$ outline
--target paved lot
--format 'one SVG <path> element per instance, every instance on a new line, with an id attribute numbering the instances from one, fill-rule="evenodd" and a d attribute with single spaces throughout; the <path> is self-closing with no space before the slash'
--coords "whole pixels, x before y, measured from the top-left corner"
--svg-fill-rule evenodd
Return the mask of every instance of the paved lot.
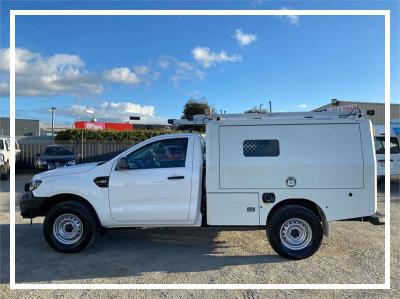
<path id="1" fill-rule="evenodd" d="M 301 261 L 291 261 L 278 257 L 267 243 L 264 230 L 258 229 L 182 228 L 167 229 L 123 230 L 112 231 L 105 236 L 98 238 L 91 248 L 81 253 L 72 255 L 57 253 L 49 248 L 42 235 L 42 218 L 35 219 L 32 226 L 18 215 L 16 219 L 16 282 L 21 283 L 384 283 L 384 226 L 374 226 L 368 223 L 343 221 L 332 223 L 332 237 L 325 238 L 318 253 L 311 258 Z M 42 295 L 46 297 L 50 295 L 61 296 L 66 295 L 65 291 L 45 291 L 44 293 L 28 290 L 10 293 L 7 286 L 9 271 L 9 193 L 9 185 L 2 182 L 1 187 L 0 222 L 1 242 L 0 263 L 1 269 L 0 280 L 3 285 L 0 291 L 0 296 L 27 297 Z M 340 295 L 361 297 L 400 296 L 399 291 L 399 229 L 400 211 L 399 178 L 392 180 L 391 210 L 392 224 L 392 291 L 344 291 Z M 334 291 L 327 292 L 285 291 L 262 292 L 258 291 L 213 291 L 214 295 L 221 297 L 236 297 L 255 298 L 267 296 L 285 297 L 289 295 L 298 297 L 325 295 L 329 297 L 340 294 Z M 139 292 L 117 291 L 119 296 L 132 297 L 175 297 L 186 298 L 190 296 L 207 297 L 211 294 L 201 291 L 177 291 L 143 291 Z M 71 291 L 68 296 L 84 297 L 89 296 L 116 296 L 106 291 Z M 22 194 L 24 183 L 30 179 L 30 175 L 18 175 L 17 180 L 17 198 Z M 383 212 L 383 188 L 380 188 L 378 207 Z"/>

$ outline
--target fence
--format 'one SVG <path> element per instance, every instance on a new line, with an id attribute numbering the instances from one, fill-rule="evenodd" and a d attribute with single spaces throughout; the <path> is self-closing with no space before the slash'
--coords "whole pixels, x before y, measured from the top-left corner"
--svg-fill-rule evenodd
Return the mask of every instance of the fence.
<path id="1" fill-rule="evenodd" d="M 57 145 L 64 146 L 73 150 L 77 158 L 78 163 L 92 162 L 109 160 L 133 145 L 133 144 L 122 143 L 104 142 L 88 141 L 83 143 L 83 150 L 81 143 L 57 143 Z M 37 155 L 43 153 L 47 145 L 54 144 L 52 141 L 46 142 L 41 141 L 36 143 L 31 141 L 28 143 L 22 143 L 20 140 L 20 155 L 18 159 L 17 166 L 19 168 L 34 168 Z"/>

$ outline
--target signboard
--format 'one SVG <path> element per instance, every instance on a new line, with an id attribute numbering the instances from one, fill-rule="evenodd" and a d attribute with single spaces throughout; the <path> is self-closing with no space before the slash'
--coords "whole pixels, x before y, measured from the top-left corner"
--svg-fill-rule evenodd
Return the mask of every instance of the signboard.
<path id="1" fill-rule="evenodd" d="M 358 108 L 357 104 L 354 104 L 352 105 L 336 106 L 328 107 L 326 110 L 330 112 L 337 111 L 351 112 L 352 111 L 357 108 Z"/>
<path id="2" fill-rule="evenodd" d="M 76 121 L 75 124 L 75 128 L 86 129 L 101 130 L 105 129 L 105 123 L 101 122 L 96 122 L 80 121 Z"/>
<path id="3" fill-rule="evenodd" d="M 127 123 L 114 123 L 96 122 L 80 121 L 76 121 L 75 124 L 75 128 L 81 129 L 102 130 L 107 129 L 119 131 L 129 131 L 134 129 L 134 125 Z"/>

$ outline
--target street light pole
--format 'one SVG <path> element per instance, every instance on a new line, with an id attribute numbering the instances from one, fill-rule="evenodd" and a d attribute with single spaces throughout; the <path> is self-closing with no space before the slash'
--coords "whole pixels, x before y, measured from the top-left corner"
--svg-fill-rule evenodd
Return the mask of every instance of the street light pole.
<path id="1" fill-rule="evenodd" d="M 270 101 L 268 101 L 269 105 L 269 112 L 272 113 L 272 102 Z"/>
<path id="2" fill-rule="evenodd" d="M 54 114 L 56 109 L 57 108 L 53 106 L 52 108 L 51 106 L 52 114 L 52 137 L 54 137 Z"/>

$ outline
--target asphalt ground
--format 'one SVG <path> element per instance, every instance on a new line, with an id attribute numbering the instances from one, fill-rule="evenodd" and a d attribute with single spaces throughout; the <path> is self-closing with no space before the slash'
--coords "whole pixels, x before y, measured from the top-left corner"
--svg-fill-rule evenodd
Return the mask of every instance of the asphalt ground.
<path id="1" fill-rule="evenodd" d="M 125 230 L 113 230 L 104 236 L 98 238 L 90 248 L 80 253 L 71 255 L 59 253 L 49 248 L 42 235 L 42 226 L 43 218 L 36 218 L 31 226 L 29 220 L 22 219 L 17 212 L 16 223 L 16 282 L 28 284 L 33 283 L 77 283 L 81 284 L 94 283 L 116 283 L 120 284 L 135 283 L 145 284 L 154 283 L 192 283 L 197 284 L 236 283 L 341 283 L 384 283 L 384 225 L 373 225 L 367 222 L 339 221 L 331 223 L 331 236 L 324 239 L 321 248 L 314 256 L 302 261 L 292 261 L 281 258 L 272 249 L 267 242 L 264 229 L 236 228 L 168 228 Z M 0 264 L 0 298 L 27 298 L 33 297 L 114 298 L 118 297 L 133 298 L 152 298 L 161 297 L 182 298 L 195 297 L 244 298 L 329 297 L 341 296 L 360 298 L 400 298 L 399 286 L 400 268 L 399 250 L 400 242 L 400 181 L 398 177 L 391 180 L 391 290 L 348 290 L 344 291 L 308 290 L 216 290 L 209 291 L 199 290 L 112 290 L 9 290 L 9 182 L 1 182 L 0 203 L 0 237 L 1 241 Z M 17 202 L 23 192 L 23 184 L 30 180 L 31 175 L 25 174 L 16 176 L 16 192 Z M 379 186 L 378 211 L 383 212 L 384 199 L 383 194 L 384 186 Z"/>

